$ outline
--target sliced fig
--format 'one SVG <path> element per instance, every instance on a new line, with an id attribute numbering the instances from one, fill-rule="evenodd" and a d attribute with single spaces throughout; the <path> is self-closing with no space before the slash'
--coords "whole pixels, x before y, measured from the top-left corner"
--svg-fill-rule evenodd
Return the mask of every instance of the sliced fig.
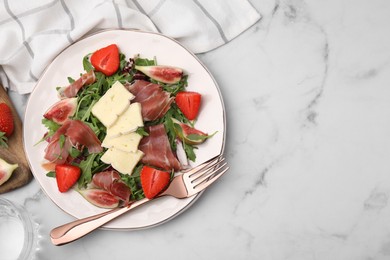
<path id="1" fill-rule="evenodd" d="M 193 145 L 197 145 L 203 143 L 207 138 L 211 137 L 211 136 L 207 134 L 188 125 L 173 119 L 175 131 L 180 140 L 187 144 Z"/>
<path id="2" fill-rule="evenodd" d="M 119 199 L 113 195 L 109 192 L 105 190 L 94 188 L 90 188 L 92 189 L 79 190 L 79 193 L 88 201 L 92 204 L 98 207 L 105 208 L 114 208 L 118 207 L 119 203 Z"/>
<path id="3" fill-rule="evenodd" d="M 66 98 L 57 102 L 48 109 L 43 116 L 47 119 L 51 120 L 57 123 L 62 125 L 63 124 L 72 116 L 73 116 L 76 110 L 77 104 L 77 98 Z"/>
<path id="4" fill-rule="evenodd" d="M 0 185 L 1 185 L 7 181 L 11 177 L 13 172 L 18 166 L 18 164 L 10 164 L 4 160 L 0 158 Z"/>
<path id="5" fill-rule="evenodd" d="M 154 66 L 135 66 L 136 70 L 140 71 L 149 77 L 160 82 L 171 84 L 172 84 L 176 83 L 180 81 L 183 75 L 183 70 L 180 68 L 170 66 L 160 65 L 156 65 Z"/>

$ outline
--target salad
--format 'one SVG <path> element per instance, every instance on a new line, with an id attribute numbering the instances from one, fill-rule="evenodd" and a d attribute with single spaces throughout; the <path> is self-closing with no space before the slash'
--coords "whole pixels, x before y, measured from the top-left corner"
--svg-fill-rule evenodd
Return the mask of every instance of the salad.
<path id="1" fill-rule="evenodd" d="M 196 161 L 196 147 L 212 136 L 195 128 L 196 119 L 200 111 L 202 97 L 201 93 L 186 90 L 188 75 L 180 68 L 158 64 L 156 58 L 145 58 L 140 55 L 128 58 L 121 52 L 116 44 L 111 44 L 85 56 L 82 61 L 85 72 L 78 79 L 68 78 L 69 86 L 57 88 L 59 100 L 49 108 L 43 116 L 42 123 L 48 129 L 42 139 L 46 144 L 43 167 L 47 170 L 47 177 L 55 177 L 59 192 L 66 192 L 73 187 L 90 202 L 99 207 L 110 208 L 139 199 L 155 197 L 167 187 L 176 172 L 189 166 L 188 161 Z"/>

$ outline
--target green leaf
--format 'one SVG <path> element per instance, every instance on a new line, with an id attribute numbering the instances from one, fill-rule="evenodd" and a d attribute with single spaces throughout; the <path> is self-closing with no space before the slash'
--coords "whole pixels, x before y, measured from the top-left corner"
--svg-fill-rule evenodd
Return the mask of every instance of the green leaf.
<path id="1" fill-rule="evenodd" d="M 138 127 L 136 131 L 135 132 L 140 135 L 142 136 L 146 136 L 150 135 L 146 132 L 144 127 Z"/>
<path id="2" fill-rule="evenodd" d="M 177 137 L 173 121 L 171 115 L 173 113 L 169 113 L 165 118 L 164 123 L 165 128 L 168 136 L 168 138 L 170 142 L 171 148 L 174 150 L 172 151 L 176 151 L 176 137 Z"/>
<path id="3" fill-rule="evenodd" d="M 83 117 L 81 119 L 82 121 L 86 121 L 91 115 L 91 113 L 92 109 L 95 104 L 96 102 L 97 104 L 97 100 L 93 100 L 88 107 L 86 107 L 85 111 L 84 109 Z"/>
<path id="4" fill-rule="evenodd" d="M 121 178 L 129 187 L 131 191 L 132 197 L 132 199 L 137 200 L 139 200 L 145 197 L 141 184 L 140 177 L 140 173 L 142 169 L 143 165 L 144 164 L 138 164 L 131 175 L 125 174 L 121 174 Z"/>
<path id="5" fill-rule="evenodd" d="M 90 56 L 90 54 L 89 54 L 85 56 L 84 55 L 83 62 L 83 66 L 84 70 L 88 72 L 93 70 L 94 68 L 90 62 L 89 58 Z"/>
<path id="6" fill-rule="evenodd" d="M 62 150 L 64 146 L 66 138 L 65 135 L 61 134 L 59 137 L 59 141 L 60 149 Z"/>
<path id="7" fill-rule="evenodd" d="M 127 64 L 126 57 L 124 54 L 120 53 L 119 58 L 120 58 L 120 62 L 119 71 L 122 71 L 126 65 Z"/>
<path id="8" fill-rule="evenodd" d="M 62 126 L 58 124 L 51 120 L 49 120 L 45 118 L 43 118 L 41 122 L 48 130 L 47 134 L 46 134 L 35 144 L 33 145 L 36 145 L 40 143 L 45 140 L 46 140 L 50 137 L 54 135 L 54 133 Z"/>
<path id="9" fill-rule="evenodd" d="M 49 171 L 46 175 L 47 177 L 51 177 L 55 178 L 56 176 L 56 175 L 55 171 Z"/>
<path id="10" fill-rule="evenodd" d="M 183 141 L 183 147 L 187 156 L 188 159 L 194 162 L 195 162 L 196 158 L 196 155 L 194 150 L 198 148 L 196 147 L 191 145 L 185 144 Z"/>
<path id="11" fill-rule="evenodd" d="M 55 133 L 55 132 L 62 126 L 58 124 L 51 120 L 44 118 L 42 120 L 42 124 L 47 128 L 49 132 L 48 134 L 51 135 Z"/>
<path id="12" fill-rule="evenodd" d="M 71 84 L 75 82 L 75 80 L 73 78 L 69 77 L 67 77 L 69 84 Z M 57 88 L 57 90 L 58 90 L 58 89 Z"/>
<path id="13" fill-rule="evenodd" d="M 1 132 L 0 130 L 0 148 L 8 148 L 8 144 L 7 143 L 8 139 L 5 135 L 5 132 Z"/>
<path id="14" fill-rule="evenodd" d="M 163 88 L 164 90 L 165 91 L 169 93 L 173 96 L 176 96 L 177 93 L 181 91 L 184 91 L 185 89 L 188 85 L 188 75 L 183 75 L 181 79 L 178 83 L 173 84 L 159 83 Z"/>
<path id="15" fill-rule="evenodd" d="M 72 158 L 76 158 L 81 155 L 81 152 L 77 149 L 73 147 L 72 146 L 69 150 L 69 154 Z"/>
<path id="16" fill-rule="evenodd" d="M 151 60 L 146 58 L 141 58 L 137 57 L 136 59 L 135 57 L 135 65 L 140 66 L 152 66 L 157 65 L 157 63 L 155 59 Z"/>
<path id="17" fill-rule="evenodd" d="M 194 141 L 202 141 L 212 137 L 213 136 L 217 133 L 217 131 L 212 134 L 210 135 L 205 135 L 191 134 L 187 135 L 187 139 Z"/>
<path id="18" fill-rule="evenodd" d="M 92 169 L 94 161 L 97 155 L 98 154 L 89 154 L 86 159 L 82 160 L 79 164 L 78 166 L 80 167 L 81 171 L 81 175 L 78 181 L 78 187 L 81 188 L 85 187 L 87 184 L 91 182 L 92 178 Z"/>

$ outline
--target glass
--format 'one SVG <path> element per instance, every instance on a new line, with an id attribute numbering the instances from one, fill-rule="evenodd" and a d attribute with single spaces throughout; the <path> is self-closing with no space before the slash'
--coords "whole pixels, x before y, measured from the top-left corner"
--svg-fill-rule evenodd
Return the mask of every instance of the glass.
<path id="1" fill-rule="evenodd" d="M 3 260 L 23 260 L 32 259 L 33 255 L 33 252 L 37 242 L 37 231 L 27 211 L 23 207 L 8 200 L 0 197 L 0 258 Z"/>

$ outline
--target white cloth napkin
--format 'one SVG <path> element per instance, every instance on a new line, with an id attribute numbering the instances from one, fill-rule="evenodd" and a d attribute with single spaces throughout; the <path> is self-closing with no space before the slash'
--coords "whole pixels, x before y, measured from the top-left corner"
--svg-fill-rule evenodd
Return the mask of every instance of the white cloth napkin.
<path id="1" fill-rule="evenodd" d="M 207 52 L 230 41 L 248 28 L 260 19 L 260 15 L 247 0 L 120 0 L 115 1 L 93 0 L 86 1 L 76 0 L 15 0 L 17 1 L 3 0 L 0 4 L 0 82 L 5 87 L 22 94 L 30 93 L 45 67 L 65 48 L 87 34 L 103 29 L 112 28 L 133 28 L 150 31 L 157 31 L 176 39 L 195 53 Z"/>

